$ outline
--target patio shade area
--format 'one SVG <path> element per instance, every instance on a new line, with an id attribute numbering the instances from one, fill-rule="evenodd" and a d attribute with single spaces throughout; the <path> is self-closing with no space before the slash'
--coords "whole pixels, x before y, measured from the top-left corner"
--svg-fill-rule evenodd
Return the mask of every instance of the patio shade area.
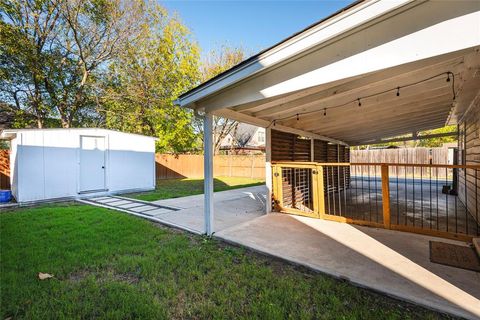
<path id="1" fill-rule="evenodd" d="M 450 237 L 478 235 L 480 140 L 478 123 L 480 116 L 480 3 L 472 1 L 426 1 L 422 2 L 400 1 L 367 1 L 357 2 L 260 53 L 180 96 L 176 103 L 204 115 L 205 153 L 205 224 L 208 235 L 213 232 L 212 147 L 212 116 L 221 116 L 266 128 L 266 181 L 273 207 L 267 200 L 267 213 L 273 210 L 372 226 L 414 231 Z M 354 146 L 400 140 L 417 139 L 422 131 L 442 127 L 446 125 L 458 125 L 459 153 L 457 165 L 424 166 L 413 170 L 423 177 L 394 177 L 395 166 L 419 165 L 406 163 L 392 165 L 349 163 L 348 148 Z M 359 190 L 359 183 L 367 180 L 369 200 L 365 203 L 369 208 L 380 205 L 382 214 L 370 215 L 367 220 L 358 200 L 350 192 Z M 382 180 L 372 179 L 366 173 L 352 177 L 356 165 L 370 166 Z M 432 204 L 435 217 L 425 221 L 423 200 Z M 449 171 L 453 177 L 447 181 L 431 170 Z M 417 186 L 423 189 L 426 185 L 433 187 L 415 199 Z M 457 197 L 432 198 L 439 192 Z M 372 183 L 381 182 L 381 188 L 372 190 Z M 343 201 L 343 209 L 349 208 L 350 212 L 337 212 Z M 381 189 L 382 199 L 377 195 Z M 326 157 L 321 156 L 324 148 Z"/>
<path id="2" fill-rule="evenodd" d="M 480 315 L 480 276 L 477 272 L 451 267 L 430 262 L 429 255 L 429 242 L 438 240 L 438 238 L 395 231 L 371 228 L 297 216 L 280 214 L 269 214 L 219 232 L 215 236 L 228 241 L 311 268 L 377 291 L 430 308 L 469 319 L 477 319 Z M 441 241 L 465 246 L 465 243 L 448 240 Z"/>

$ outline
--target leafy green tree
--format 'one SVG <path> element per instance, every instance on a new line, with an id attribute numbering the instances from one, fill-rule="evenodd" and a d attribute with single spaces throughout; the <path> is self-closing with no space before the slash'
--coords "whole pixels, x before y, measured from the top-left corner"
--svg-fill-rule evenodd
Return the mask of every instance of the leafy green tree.
<path id="1" fill-rule="evenodd" d="M 18 122 L 29 124 L 32 119 L 28 116 L 32 114 L 38 127 L 43 127 L 45 119 L 53 114 L 53 108 L 44 102 L 47 96 L 44 86 L 44 67 L 48 60 L 44 49 L 48 47 L 47 42 L 54 38 L 54 31 L 60 16 L 59 3 L 48 1 L 39 1 L 35 2 L 25 1 L 0 1 L 0 8 L 0 65 L 0 99 L 7 105 L 14 106 L 17 110 Z"/>
<path id="2" fill-rule="evenodd" d="M 426 130 L 418 133 L 418 136 L 416 140 L 410 140 L 404 141 L 383 143 L 371 145 L 377 147 L 388 147 L 390 146 L 415 148 L 413 147 L 425 147 L 429 148 L 436 147 L 441 147 L 445 143 L 457 142 L 457 138 L 455 135 L 451 136 L 433 138 L 421 139 L 422 136 L 438 134 L 456 132 L 458 126 L 454 125 L 452 125 L 430 130 Z M 370 146 L 359 146 L 358 149 L 366 149 Z M 410 135 L 405 135 L 396 137 L 399 138 L 410 137 Z"/>
<path id="3" fill-rule="evenodd" d="M 14 0 L 0 2 L 0 41 L 2 45 L 0 51 L 0 100 L 15 107 L 20 115 L 33 115 L 39 128 L 43 127 L 48 119 L 57 118 L 63 127 L 70 127 L 75 124 L 85 125 L 89 118 L 96 116 L 94 95 L 95 85 L 95 74 L 107 65 L 109 61 L 122 51 L 125 44 L 134 41 L 137 37 L 142 19 L 144 2 L 139 0 L 111 0 L 107 1 L 89 0 L 70 0 L 66 1 L 48 0 Z"/>
<path id="4" fill-rule="evenodd" d="M 423 147 L 440 147 L 445 143 L 449 143 L 458 141 L 456 136 L 445 136 L 447 137 L 443 137 L 424 139 L 418 140 L 418 146 Z M 427 135 L 440 134 L 445 133 L 456 132 L 457 128 L 455 125 L 451 125 L 436 129 L 424 131 L 420 133 L 420 137 L 422 135 Z"/>
<path id="5" fill-rule="evenodd" d="M 174 100 L 183 92 L 193 87 L 200 80 L 199 65 L 199 50 L 196 44 L 191 41 L 189 30 L 181 23 L 177 17 L 170 17 L 164 9 L 158 5 L 152 5 L 148 10 L 147 14 L 148 18 L 142 26 L 142 31 L 137 41 L 131 45 L 127 45 L 120 55 L 112 63 L 104 80 L 103 91 L 101 95 L 101 111 L 105 116 L 105 123 L 108 128 L 160 137 L 157 143 L 157 150 L 163 152 L 178 152 L 193 149 L 196 139 L 196 134 L 191 126 L 192 112 L 174 106 Z"/>

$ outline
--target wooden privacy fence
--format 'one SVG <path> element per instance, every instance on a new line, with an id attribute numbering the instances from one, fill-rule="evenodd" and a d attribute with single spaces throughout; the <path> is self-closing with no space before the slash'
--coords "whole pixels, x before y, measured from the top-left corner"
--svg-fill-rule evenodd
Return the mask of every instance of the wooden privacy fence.
<path id="1" fill-rule="evenodd" d="M 10 151 L 8 150 L 0 150 L 0 189 L 10 189 Z"/>
<path id="2" fill-rule="evenodd" d="M 380 163 L 417 164 L 448 164 L 448 147 L 428 148 L 419 147 L 417 148 L 379 149 L 361 150 L 351 150 L 351 163 L 371 163 L 376 164 Z M 389 166 L 389 173 L 396 176 L 419 177 L 422 175 L 428 175 L 430 171 L 428 168 L 419 166 Z M 380 168 L 373 166 L 359 166 L 351 173 L 354 175 L 365 175 L 380 176 Z M 433 170 L 434 174 L 443 179 L 446 178 L 452 174 L 452 170 Z"/>
<path id="3" fill-rule="evenodd" d="M 263 179 L 265 178 L 265 155 L 215 155 L 213 163 L 213 171 L 215 176 L 245 177 Z M 188 155 L 156 154 L 156 180 L 164 179 L 185 178 L 203 178 L 203 155 Z"/>
<path id="4" fill-rule="evenodd" d="M 357 163 L 280 162 L 272 162 L 272 189 L 274 206 L 277 211 L 335 221 L 417 233 L 464 240 L 480 236 L 480 165 L 415 164 Z M 458 170 L 460 171 L 469 170 L 474 178 L 467 186 L 460 180 L 452 177 L 441 180 L 433 172 L 438 171 Z M 392 167 L 403 167 L 404 172 L 407 168 L 420 169 L 430 174 L 413 178 L 390 174 Z M 379 172 L 379 176 L 365 175 L 359 167 L 369 166 L 371 171 Z"/>

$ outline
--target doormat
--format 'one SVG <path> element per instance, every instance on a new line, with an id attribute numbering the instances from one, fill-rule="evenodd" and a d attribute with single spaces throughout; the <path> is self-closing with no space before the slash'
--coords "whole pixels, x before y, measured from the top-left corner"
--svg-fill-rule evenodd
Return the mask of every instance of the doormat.
<path id="1" fill-rule="evenodd" d="M 440 242 L 434 241 L 430 241 L 430 261 L 436 263 L 450 266 L 474 271 L 480 272 L 480 260 L 475 251 L 474 248 L 447 243 Z"/>

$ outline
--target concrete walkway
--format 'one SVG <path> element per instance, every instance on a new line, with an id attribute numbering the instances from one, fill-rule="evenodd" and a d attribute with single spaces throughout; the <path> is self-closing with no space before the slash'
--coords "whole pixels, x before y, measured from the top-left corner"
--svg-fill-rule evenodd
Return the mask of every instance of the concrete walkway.
<path id="1" fill-rule="evenodd" d="M 471 319 L 480 319 L 480 273 L 433 263 L 429 261 L 429 240 L 441 241 L 465 245 L 464 243 L 402 232 L 371 228 L 284 214 L 269 214 L 236 226 L 215 233 L 216 237 L 234 243 L 314 269 L 336 277 L 346 279 L 358 285 L 370 288 L 398 298 L 440 311 Z"/>

